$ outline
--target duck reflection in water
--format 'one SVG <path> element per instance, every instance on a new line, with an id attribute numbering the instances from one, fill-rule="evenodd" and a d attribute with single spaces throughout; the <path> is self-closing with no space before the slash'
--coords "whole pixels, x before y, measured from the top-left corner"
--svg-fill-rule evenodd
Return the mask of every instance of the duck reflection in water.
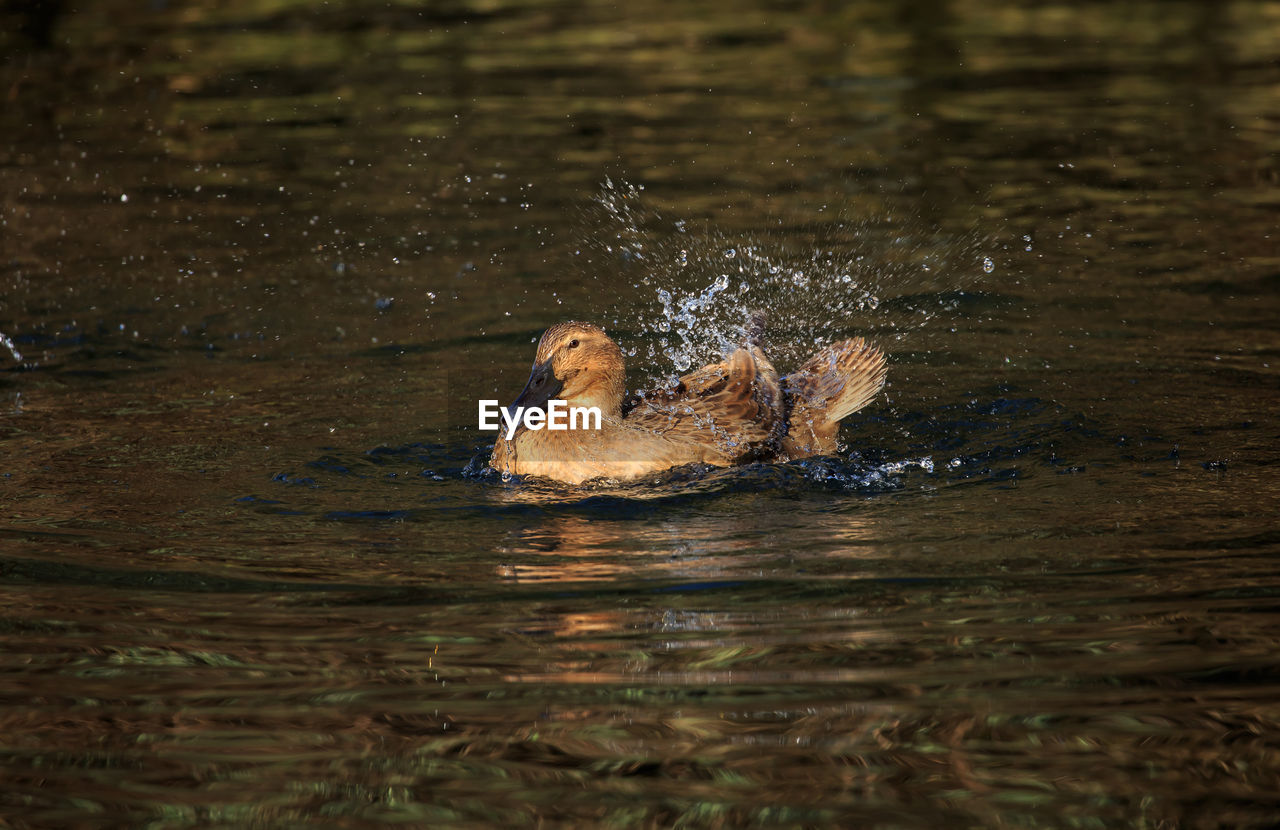
<path id="1" fill-rule="evenodd" d="M 717 580 L 771 572 L 780 567 L 794 567 L 798 547 L 806 548 L 812 540 L 823 539 L 821 559 L 828 562 L 834 557 L 864 561 L 874 558 L 882 529 L 861 510 L 832 512 L 824 506 L 797 510 L 767 509 L 776 496 L 761 493 L 760 508 L 730 514 L 685 512 L 668 519 L 655 520 L 651 510 L 632 515 L 609 516 L 610 505 L 599 505 L 587 516 L 552 513 L 528 525 L 511 529 L 497 550 L 510 557 L 495 569 L 500 578 L 523 582 L 583 582 L 628 580 L 643 572 L 645 579 Z"/>
<path id="2" fill-rule="evenodd" d="M 785 461 L 835 452 L 839 421 L 868 404 L 885 384 L 886 361 L 882 351 L 858 337 L 826 346 L 790 374 L 781 377 L 762 351 L 764 316 L 751 314 L 742 343 L 719 363 L 707 365 L 683 377 L 671 388 L 625 397 L 625 364 L 620 347 L 598 326 L 574 321 L 554 325 L 541 336 L 530 378 L 508 413 L 534 410 L 545 420 L 549 401 L 562 399 L 568 409 L 596 407 L 601 414 L 599 429 L 531 429 L 526 420 L 510 434 L 499 433 L 489 464 L 500 472 L 539 476 L 575 485 L 598 477 L 624 481 L 693 462 L 725 467 L 755 461 Z"/>

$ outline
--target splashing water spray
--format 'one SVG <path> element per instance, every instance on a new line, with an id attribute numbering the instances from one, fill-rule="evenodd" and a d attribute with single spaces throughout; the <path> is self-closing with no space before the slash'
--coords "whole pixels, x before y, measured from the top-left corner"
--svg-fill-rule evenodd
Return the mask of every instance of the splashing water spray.
<path id="1" fill-rule="evenodd" d="M 0 344 L 6 347 L 13 357 L 16 363 L 23 363 L 23 358 L 12 339 L 0 331 Z"/>
<path id="2" fill-rule="evenodd" d="M 594 244 L 607 259 L 619 260 L 641 294 L 651 291 L 656 303 L 637 306 L 620 298 L 610 314 L 615 325 L 650 337 L 644 357 L 657 371 L 649 380 L 668 382 L 697 365 L 719 359 L 741 341 L 748 312 L 760 308 L 768 314 L 769 352 L 783 371 L 831 341 L 857 333 L 885 341 L 899 341 L 956 308 L 954 294 L 996 269 L 994 261 L 979 250 L 990 241 L 972 232 L 957 236 L 919 230 L 911 223 L 891 224 L 892 220 L 833 223 L 809 229 L 822 243 L 804 252 L 764 237 L 735 238 L 713 229 L 693 232 L 684 220 L 671 222 L 640 203 L 643 187 L 606 179 L 595 199 L 608 226 Z M 640 351 L 631 346 L 627 356 L 635 357 Z"/>

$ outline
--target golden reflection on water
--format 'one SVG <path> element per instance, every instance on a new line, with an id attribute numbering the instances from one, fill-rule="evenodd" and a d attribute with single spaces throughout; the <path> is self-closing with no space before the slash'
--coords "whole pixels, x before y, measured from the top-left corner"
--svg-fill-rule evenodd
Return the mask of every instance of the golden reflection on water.
<path id="1" fill-rule="evenodd" d="M 788 538 L 806 547 L 820 544 L 827 559 L 859 559 L 879 541 L 874 521 L 850 511 L 805 513 L 800 519 L 784 512 L 762 510 L 724 516 L 723 506 L 668 521 L 657 517 L 648 520 L 596 518 L 552 514 L 512 532 L 499 550 L 510 557 L 497 570 L 504 578 L 528 582 L 574 582 L 626 577 L 641 569 L 649 579 L 687 577 L 706 579 L 749 573 L 756 570 L 773 572 L 790 554 Z M 522 494 L 511 497 L 519 503 L 539 503 L 537 496 Z M 642 498 L 627 506 L 628 512 L 644 502 Z M 653 498 L 670 498 L 659 491 L 649 494 Z M 875 572 L 861 572 L 862 576 L 874 576 Z"/>

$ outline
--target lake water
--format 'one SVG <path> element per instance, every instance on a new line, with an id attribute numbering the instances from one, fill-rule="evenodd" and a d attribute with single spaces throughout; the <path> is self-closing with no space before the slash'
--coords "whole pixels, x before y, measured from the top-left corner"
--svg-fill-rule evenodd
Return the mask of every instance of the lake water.
<path id="1" fill-rule="evenodd" d="M 1269 2 L 652 2 L 461 0 L 433 4 L 257 0 L 45 3 L 0 10 L 0 825 L 17 827 L 490 826 L 1272 827 L 1280 806 L 1280 16 Z M 891 356 L 886 392 L 845 424 L 839 455 L 784 465 L 677 470 L 643 482 L 580 488 L 507 480 L 483 469 L 493 434 L 476 432 L 476 399 L 516 397 L 542 329 L 565 318 L 604 324 L 628 352 L 633 389 L 707 359 L 749 308 L 769 312 L 768 349 L 784 372 L 825 341 L 865 335 Z"/>

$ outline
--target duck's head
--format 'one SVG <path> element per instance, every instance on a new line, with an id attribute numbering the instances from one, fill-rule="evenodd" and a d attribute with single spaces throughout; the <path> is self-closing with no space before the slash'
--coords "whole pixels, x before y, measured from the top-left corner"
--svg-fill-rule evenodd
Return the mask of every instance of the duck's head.
<path id="1" fill-rule="evenodd" d="M 543 409 L 549 400 L 560 399 L 572 406 L 596 406 L 606 415 L 619 416 L 625 387 L 625 369 L 622 351 L 603 329 L 591 324 L 571 321 L 555 325 L 545 332 L 539 342 L 534 365 L 528 381 L 511 408 L 519 407 Z"/>

